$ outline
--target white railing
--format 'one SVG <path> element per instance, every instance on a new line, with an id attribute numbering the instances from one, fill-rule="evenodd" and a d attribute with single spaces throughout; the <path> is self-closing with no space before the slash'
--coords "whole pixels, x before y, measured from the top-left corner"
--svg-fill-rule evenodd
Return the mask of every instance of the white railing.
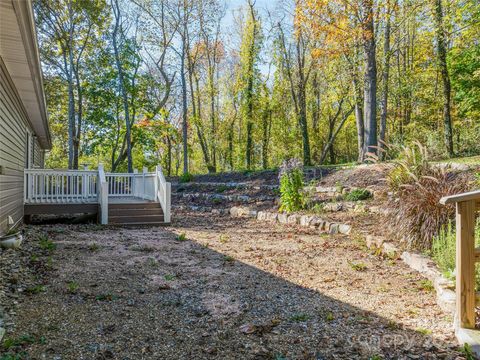
<path id="1" fill-rule="evenodd" d="M 156 169 L 155 190 L 156 198 L 155 200 L 159 201 L 163 211 L 164 215 L 164 221 L 169 224 L 171 220 L 171 183 L 167 182 L 162 171 L 161 166 L 157 166 Z"/>
<path id="2" fill-rule="evenodd" d="M 135 198 L 159 202 L 163 210 L 165 222 L 170 223 L 171 197 L 171 184 L 166 181 L 160 166 L 156 167 L 155 172 L 149 173 L 146 167 L 141 174 L 136 169 L 134 173 L 105 173 L 103 165 L 99 164 L 98 171 L 78 170 L 59 170 L 25 169 L 24 194 L 24 203 L 29 204 L 49 204 L 72 203 L 98 203 L 100 207 L 100 220 L 102 224 L 108 224 L 108 208 L 109 198 Z"/>
<path id="3" fill-rule="evenodd" d="M 97 199 L 97 171 L 91 171 L 53 170 L 33 169 L 29 169 L 24 171 L 24 187 L 25 185 L 24 198 L 25 202 L 32 203 L 72 203 L 95 202 Z"/>

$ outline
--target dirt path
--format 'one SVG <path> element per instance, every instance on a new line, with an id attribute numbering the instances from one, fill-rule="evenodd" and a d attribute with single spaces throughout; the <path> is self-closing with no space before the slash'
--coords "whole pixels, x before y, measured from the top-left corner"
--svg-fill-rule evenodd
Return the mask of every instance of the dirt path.
<path id="1" fill-rule="evenodd" d="M 454 359 L 459 356 L 451 327 L 451 319 L 437 307 L 429 284 L 399 261 L 379 258 L 367 252 L 360 241 L 343 236 L 321 236 L 309 230 L 227 217 L 183 213 L 172 227 L 128 229 L 95 227 L 82 225 L 36 227 L 35 232 L 46 232 L 57 248 L 44 257 L 55 270 L 35 279 L 45 285 L 38 291 L 24 291 L 19 294 L 15 329 L 6 336 L 19 342 L 8 351 L 25 352 L 33 359 L 354 359 Z"/>

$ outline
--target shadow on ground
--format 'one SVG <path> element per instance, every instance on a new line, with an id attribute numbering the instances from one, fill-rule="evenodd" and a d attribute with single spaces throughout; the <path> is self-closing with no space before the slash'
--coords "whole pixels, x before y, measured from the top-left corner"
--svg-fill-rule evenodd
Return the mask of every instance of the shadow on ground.
<path id="1" fill-rule="evenodd" d="M 37 232 L 45 233 L 58 245 L 51 255 L 55 270 L 45 278 L 45 292 L 20 296 L 15 329 L 6 336 L 13 339 L 28 334 L 42 340 L 9 350 L 24 351 L 32 358 L 65 359 L 355 359 L 454 359 L 458 354 L 455 343 L 447 343 L 424 331 L 407 328 L 370 311 L 366 311 L 313 290 L 288 281 L 214 250 L 190 238 L 178 237 L 179 230 L 196 228 L 201 230 L 206 218 L 185 217 L 170 228 L 106 228 L 88 225 L 47 225 L 27 229 L 27 246 L 34 246 Z M 208 229 L 218 235 L 225 226 L 214 221 Z M 386 301 L 396 302 L 386 294 Z"/>

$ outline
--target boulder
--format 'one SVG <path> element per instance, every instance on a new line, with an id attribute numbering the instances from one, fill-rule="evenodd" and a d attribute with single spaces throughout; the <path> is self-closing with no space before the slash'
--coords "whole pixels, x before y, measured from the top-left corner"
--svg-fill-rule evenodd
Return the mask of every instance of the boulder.
<path id="1" fill-rule="evenodd" d="M 268 212 L 266 218 L 266 220 L 272 222 L 276 222 L 278 217 L 278 213 L 274 212 Z"/>
<path id="2" fill-rule="evenodd" d="M 338 228 L 339 233 L 347 235 L 349 235 L 351 231 L 351 226 L 347 224 L 340 224 Z"/>
<path id="3" fill-rule="evenodd" d="M 267 217 L 267 213 L 264 211 L 259 211 L 257 214 L 257 220 L 261 221 L 265 221 Z"/>
<path id="4" fill-rule="evenodd" d="M 339 224 L 333 223 L 331 223 L 329 227 L 328 232 L 331 234 L 335 234 L 339 233 Z"/>
<path id="5" fill-rule="evenodd" d="M 298 224 L 300 220 L 300 217 L 302 216 L 295 214 L 291 214 L 293 215 L 288 216 L 287 223 L 290 224 Z"/>
<path id="6" fill-rule="evenodd" d="M 285 213 L 278 213 L 278 222 L 282 224 L 287 224 L 288 222 L 288 215 Z"/>

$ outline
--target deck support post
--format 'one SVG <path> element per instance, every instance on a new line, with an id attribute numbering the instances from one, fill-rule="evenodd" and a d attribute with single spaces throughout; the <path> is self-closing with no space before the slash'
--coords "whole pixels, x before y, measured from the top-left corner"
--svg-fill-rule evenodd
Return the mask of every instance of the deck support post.
<path id="1" fill-rule="evenodd" d="M 456 297 L 457 315 L 460 327 L 472 329 L 475 328 L 475 234 L 475 220 L 476 202 L 472 200 L 456 203 Z"/>

